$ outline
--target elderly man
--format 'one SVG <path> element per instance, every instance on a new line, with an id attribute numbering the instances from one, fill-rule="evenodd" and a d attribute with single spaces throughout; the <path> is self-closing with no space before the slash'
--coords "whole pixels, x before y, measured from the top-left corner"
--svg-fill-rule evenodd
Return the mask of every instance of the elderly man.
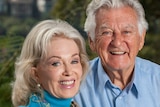
<path id="1" fill-rule="evenodd" d="M 145 37 L 146 31 L 148 28 L 148 24 L 145 19 L 145 15 L 144 10 L 142 6 L 138 0 L 92 0 L 87 9 L 87 18 L 85 24 L 85 30 L 88 35 L 90 48 L 100 56 L 90 61 L 90 71 L 81 87 L 80 92 L 76 95 L 74 100 L 76 100 L 81 107 L 160 107 L 160 65 L 154 63 L 150 61 L 137 57 L 138 52 L 143 48 Z"/>

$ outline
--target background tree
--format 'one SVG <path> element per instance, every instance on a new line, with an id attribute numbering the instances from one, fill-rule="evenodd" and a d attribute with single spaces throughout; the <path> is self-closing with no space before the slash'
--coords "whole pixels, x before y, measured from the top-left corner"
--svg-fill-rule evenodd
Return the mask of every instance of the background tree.
<path id="1" fill-rule="evenodd" d="M 90 1 L 91 0 L 57 0 L 57 1 L 53 7 L 53 9 L 51 11 L 51 17 L 55 19 L 58 18 L 63 19 L 61 20 L 66 20 L 68 22 L 76 28 L 82 33 L 85 38 L 86 36 L 86 35 L 83 29 L 84 23 L 86 16 L 86 15 L 85 11 L 87 6 Z"/>
<path id="2" fill-rule="evenodd" d="M 0 107 L 12 107 L 11 100 L 11 83 L 14 78 L 14 65 L 15 61 L 19 54 L 24 38 L 32 27 L 38 22 L 43 19 L 53 18 L 54 19 L 59 18 L 67 21 L 72 25 L 78 29 L 84 37 L 86 41 L 87 45 L 87 52 L 89 56 L 90 59 L 93 59 L 96 55 L 95 53 L 91 52 L 87 41 L 86 34 L 83 30 L 84 23 L 86 16 L 85 12 L 88 4 L 91 0 L 57 0 L 53 5 L 53 7 L 50 13 L 50 17 L 48 17 L 49 13 L 45 13 L 47 16 L 44 15 L 37 19 L 30 18 L 20 19 L 5 15 L 4 16 L 0 15 L 0 96 L 1 94 L 0 101 Z M 160 49 L 159 51 L 160 43 L 159 45 L 160 39 L 160 6 L 159 8 L 160 1 L 158 0 L 140 0 L 142 3 L 145 9 L 147 21 L 149 22 L 149 31 L 147 32 L 145 45 L 143 49 L 140 51 L 139 56 L 151 60 L 160 64 Z"/>
<path id="3" fill-rule="evenodd" d="M 142 3 L 146 13 L 146 18 L 149 23 L 149 33 L 154 33 L 159 34 L 160 32 L 159 28 L 160 30 L 160 8 L 159 4 L 160 6 L 160 1 L 158 0 L 140 0 L 141 4 Z"/>

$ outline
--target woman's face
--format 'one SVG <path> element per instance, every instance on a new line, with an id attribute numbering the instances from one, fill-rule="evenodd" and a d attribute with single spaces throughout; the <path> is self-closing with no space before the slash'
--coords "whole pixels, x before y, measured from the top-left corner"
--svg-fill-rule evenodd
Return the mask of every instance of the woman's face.
<path id="1" fill-rule="evenodd" d="M 79 89 L 79 86 L 81 81 L 82 73 L 83 75 L 82 66 L 80 60 L 80 55 L 79 49 L 77 45 L 74 41 L 70 39 L 62 38 L 55 37 L 52 41 L 50 46 L 48 46 L 48 51 L 47 58 L 44 60 L 40 61 L 35 70 L 35 74 L 37 75 L 37 79 L 41 86 L 51 94 L 56 97 L 61 98 L 68 98 L 72 97 L 76 94 Z"/>

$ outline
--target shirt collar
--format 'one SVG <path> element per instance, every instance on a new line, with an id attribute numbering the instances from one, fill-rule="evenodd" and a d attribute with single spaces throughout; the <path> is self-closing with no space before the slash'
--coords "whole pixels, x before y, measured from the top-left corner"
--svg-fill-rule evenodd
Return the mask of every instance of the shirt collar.
<path id="1" fill-rule="evenodd" d="M 135 63 L 134 74 L 133 78 L 133 82 L 134 88 L 133 86 L 134 90 L 135 91 L 132 90 L 133 93 L 134 91 L 134 95 L 137 97 L 138 97 L 140 93 L 137 93 L 140 91 L 139 86 L 140 88 L 139 83 L 141 81 L 142 77 L 141 73 L 142 69 L 141 66 L 141 62 L 140 62 L 138 57 L 136 57 Z"/>
<path id="2" fill-rule="evenodd" d="M 97 71 L 98 77 L 98 84 L 97 84 L 100 89 L 104 89 L 105 85 L 107 81 L 110 81 L 110 79 L 103 68 L 102 65 L 101 59 L 99 58 Z"/>
<path id="3" fill-rule="evenodd" d="M 133 75 L 132 79 L 130 83 L 125 90 L 127 93 L 131 91 L 135 96 L 136 97 L 138 97 L 138 93 L 139 95 L 138 90 L 138 82 L 140 81 L 139 74 L 140 76 L 139 71 L 140 73 L 139 69 L 140 71 L 140 66 L 138 62 L 138 58 L 136 58 L 135 66 Z M 100 91 L 102 91 L 105 87 L 106 83 L 108 82 L 112 83 L 109 77 L 106 73 L 102 66 L 101 59 L 99 58 L 97 71 L 98 77 L 98 78 L 97 82 L 98 80 L 97 84 Z"/>
<path id="4" fill-rule="evenodd" d="M 136 57 L 134 70 L 132 79 L 128 86 L 128 87 L 127 91 L 126 89 L 127 93 L 132 92 L 133 96 L 134 95 L 137 99 L 140 93 L 138 92 L 140 91 L 139 88 L 139 82 L 140 82 L 142 78 L 141 73 L 141 69 L 142 69 L 140 65 L 139 59 L 140 58 Z"/>

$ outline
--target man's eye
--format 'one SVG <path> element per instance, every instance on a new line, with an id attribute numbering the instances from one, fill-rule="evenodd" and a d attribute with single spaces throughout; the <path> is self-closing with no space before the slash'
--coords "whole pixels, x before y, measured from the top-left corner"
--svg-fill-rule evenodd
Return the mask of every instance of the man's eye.
<path id="1" fill-rule="evenodd" d="M 52 63 L 53 67 L 54 65 L 55 67 L 60 65 L 60 62 L 56 62 Z"/>
<path id="2" fill-rule="evenodd" d="M 102 33 L 102 35 L 111 36 L 113 35 L 113 31 L 106 31 Z"/>
<path id="3" fill-rule="evenodd" d="M 125 31 L 122 33 L 127 34 L 131 34 L 133 32 L 129 31 Z"/>

